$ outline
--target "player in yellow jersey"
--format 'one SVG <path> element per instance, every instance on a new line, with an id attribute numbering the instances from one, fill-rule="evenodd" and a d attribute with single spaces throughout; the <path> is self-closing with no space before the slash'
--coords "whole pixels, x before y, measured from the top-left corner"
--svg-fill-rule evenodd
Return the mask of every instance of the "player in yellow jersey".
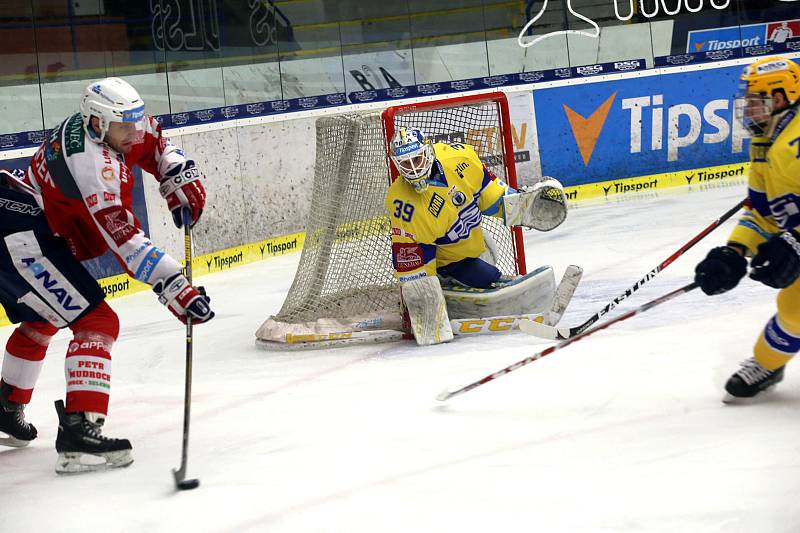
<path id="1" fill-rule="evenodd" d="M 800 350 L 800 190 L 800 119 L 798 115 L 800 99 L 800 67 L 790 59 L 773 56 L 760 59 L 745 68 L 742 74 L 737 112 L 745 127 L 753 134 L 750 151 L 751 168 L 748 181 L 748 199 L 745 212 L 732 232 L 726 246 L 714 248 L 696 268 L 696 282 L 706 294 L 719 294 L 734 288 L 747 272 L 747 258 L 750 258 L 750 278 L 780 290 L 777 299 L 777 312 L 768 322 L 756 342 L 753 357 L 743 362 L 741 367 L 726 383 L 726 403 L 753 397 L 783 380 L 785 364 Z"/>
<path id="2" fill-rule="evenodd" d="M 443 330 L 432 332 L 431 342 L 419 339 L 423 332 L 414 330 L 419 344 L 429 344 L 449 340 L 447 313 L 441 294 L 440 278 L 446 282 L 479 289 L 490 289 L 501 279 L 501 273 L 495 265 L 480 257 L 487 249 L 481 226 L 481 215 L 498 216 L 507 226 L 520 225 L 546 232 L 561 224 L 566 216 L 566 203 L 562 185 L 552 178 L 537 183 L 530 191 L 518 192 L 496 177 L 486 168 L 473 148 L 465 144 L 432 143 L 419 129 L 401 127 L 391 139 L 390 156 L 402 179 L 395 179 L 387 194 L 386 205 L 391 223 L 393 263 L 413 325 L 416 311 L 418 322 L 439 324 Z M 426 302 L 416 303 L 416 294 Z"/>

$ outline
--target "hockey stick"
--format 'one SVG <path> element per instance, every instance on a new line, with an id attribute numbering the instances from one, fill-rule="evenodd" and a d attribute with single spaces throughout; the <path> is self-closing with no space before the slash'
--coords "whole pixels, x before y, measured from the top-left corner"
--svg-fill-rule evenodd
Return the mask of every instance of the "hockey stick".
<path id="1" fill-rule="evenodd" d="M 613 309 L 621 302 L 635 292 L 643 285 L 654 277 L 702 239 L 739 211 L 746 201 L 742 200 L 732 208 L 722 215 L 670 256 L 624 292 L 615 298 L 602 309 L 580 325 L 573 327 L 556 328 L 546 324 L 542 324 L 526 321 L 520 324 L 520 329 L 526 333 L 550 340 L 562 340 L 571 338 L 584 332 L 602 317 Z"/>
<path id="2" fill-rule="evenodd" d="M 186 321 L 186 357 L 185 376 L 184 409 L 182 452 L 180 469 L 172 469 L 176 490 L 190 490 L 199 487 L 199 479 L 186 479 L 186 473 L 188 457 L 188 447 L 191 399 L 192 371 L 192 351 L 193 331 L 191 315 L 187 314 Z M 192 247 L 191 216 L 188 209 L 183 209 L 181 214 L 184 228 L 184 242 L 186 277 L 190 285 L 192 284 Z"/>
<path id="3" fill-rule="evenodd" d="M 454 391 L 445 390 L 437 396 L 437 400 L 445 401 L 455 396 L 465 393 L 533 362 L 586 337 L 598 331 L 605 329 L 614 324 L 620 322 L 668 301 L 694 289 L 698 286 L 693 282 L 647 303 L 626 313 L 567 339 L 490 375 Z"/>
<path id="4" fill-rule="evenodd" d="M 569 304 L 582 277 L 583 271 L 581 267 L 574 265 L 569 265 L 566 269 L 558 286 L 555 292 L 554 299 L 549 312 L 542 324 L 549 326 L 555 326 L 561 319 Z M 522 324 L 526 323 L 531 321 L 523 321 Z"/>

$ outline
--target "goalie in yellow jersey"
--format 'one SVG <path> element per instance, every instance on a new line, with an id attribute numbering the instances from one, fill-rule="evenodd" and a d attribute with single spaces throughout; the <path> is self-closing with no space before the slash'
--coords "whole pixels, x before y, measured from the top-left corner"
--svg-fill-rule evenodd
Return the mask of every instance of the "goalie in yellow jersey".
<path id="1" fill-rule="evenodd" d="M 783 380 L 785 364 L 800 350 L 800 206 L 800 108 L 800 67 L 790 59 L 774 56 L 760 59 L 745 68 L 742 74 L 736 109 L 738 117 L 752 134 L 746 210 L 729 237 L 727 245 L 712 249 L 696 269 L 696 281 L 705 294 L 719 294 L 734 288 L 747 272 L 747 257 L 751 257 L 749 265 L 751 278 L 779 290 L 777 301 L 777 312 L 768 322 L 756 342 L 753 357 L 743 362 L 741 367 L 726 383 L 726 403 L 753 397 Z"/>
<path id="2" fill-rule="evenodd" d="M 452 339 L 445 301 L 440 282 L 489 291 L 501 282 L 501 272 L 495 265 L 481 258 L 487 248 L 481 226 L 481 215 L 497 216 L 508 226 L 519 225 L 543 231 L 554 229 L 564 221 L 567 210 L 563 188 L 557 180 L 550 178 L 539 182 L 530 191 L 516 191 L 494 175 L 486 168 L 473 148 L 465 144 L 432 143 L 418 128 L 400 128 L 391 139 L 390 156 L 402 179 L 395 179 L 387 194 L 386 205 L 391 223 L 393 263 L 416 340 L 420 344 L 434 344 Z"/>

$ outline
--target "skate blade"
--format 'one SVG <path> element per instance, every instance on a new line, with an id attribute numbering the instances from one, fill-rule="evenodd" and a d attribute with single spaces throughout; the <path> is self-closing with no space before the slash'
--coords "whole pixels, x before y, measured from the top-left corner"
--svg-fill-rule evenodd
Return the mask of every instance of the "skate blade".
<path id="1" fill-rule="evenodd" d="M 58 475 L 67 475 L 84 473 L 126 467 L 133 463 L 133 459 L 130 450 L 120 450 L 122 451 L 108 452 L 97 454 L 92 454 L 77 452 L 65 452 L 59 453 L 55 470 Z"/>
<path id="2" fill-rule="evenodd" d="M 9 435 L 8 437 L 0 436 L 0 445 L 5 446 L 19 448 L 24 447 L 30 444 L 31 440 L 21 440 Z"/>
<path id="3" fill-rule="evenodd" d="M 725 396 L 722 398 L 722 402 L 727 405 L 751 405 L 764 400 L 775 390 L 776 383 L 764 389 L 754 396 L 748 397 L 738 397 L 726 392 Z"/>
<path id="4" fill-rule="evenodd" d="M 729 405 L 750 405 L 757 402 L 758 395 L 751 397 L 740 397 L 734 396 L 727 392 L 722 399 L 722 403 Z"/>

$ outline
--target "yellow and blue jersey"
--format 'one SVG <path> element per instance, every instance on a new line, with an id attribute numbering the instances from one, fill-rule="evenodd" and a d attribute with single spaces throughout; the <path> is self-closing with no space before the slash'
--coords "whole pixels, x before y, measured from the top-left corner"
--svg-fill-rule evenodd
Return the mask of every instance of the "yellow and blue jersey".
<path id="1" fill-rule="evenodd" d="M 744 245 L 752 255 L 757 253 L 758 246 L 775 235 L 786 230 L 800 231 L 800 120 L 797 105 L 787 111 L 780 119 L 770 136 L 752 138 L 750 151 L 751 167 L 748 180 L 748 200 L 745 212 L 732 232 L 728 242 Z M 759 364 L 765 368 L 772 370 L 782 367 L 800 350 L 800 280 L 779 291 L 777 299 L 778 312 L 768 323 L 760 335 L 754 348 L 754 355 Z"/>
<path id="2" fill-rule="evenodd" d="M 405 179 L 399 178 L 390 186 L 385 203 L 391 223 L 393 262 L 398 279 L 403 282 L 437 274 L 435 269 L 466 258 L 479 257 L 486 247 L 480 225 L 482 215 L 502 216 L 502 198 L 510 188 L 486 169 L 474 149 L 470 145 L 438 143 L 433 145 L 436 156 L 425 190 L 419 193 Z"/>
<path id="3" fill-rule="evenodd" d="M 775 234 L 785 230 L 800 229 L 800 120 L 797 116 L 799 111 L 798 107 L 792 107 L 781 119 L 770 136 L 754 137 L 751 141 L 750 153 L 751 167 L 748 179 L 748 200 L 746 206 L 746 211 L 732 232 L 728 241 L 746 246 L 751 254 L 755 254 L 758 246 Z"/>

